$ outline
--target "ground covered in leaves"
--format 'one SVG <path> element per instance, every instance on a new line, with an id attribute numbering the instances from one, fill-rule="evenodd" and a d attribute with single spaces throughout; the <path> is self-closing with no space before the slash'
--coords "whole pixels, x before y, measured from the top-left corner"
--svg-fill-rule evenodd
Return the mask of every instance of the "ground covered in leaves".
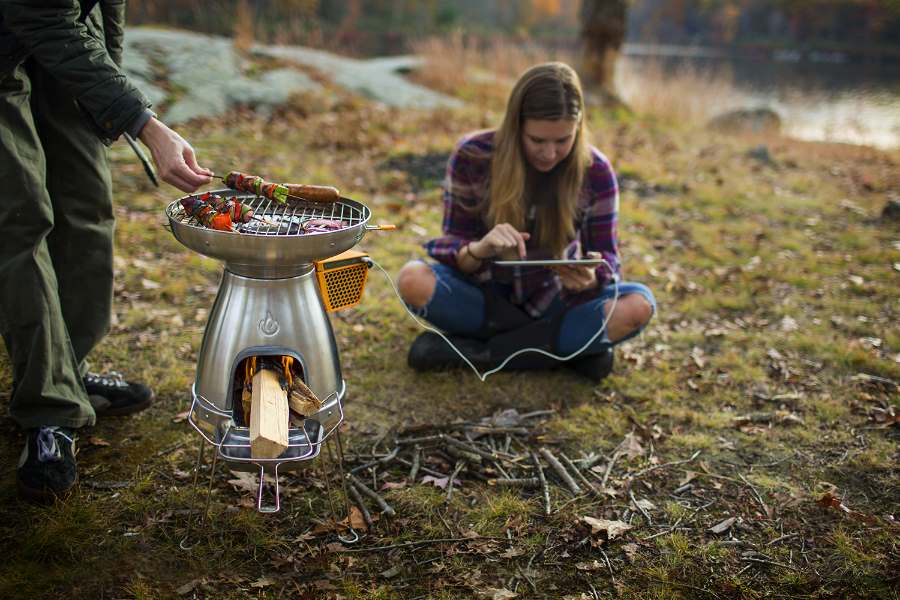
<path id="1" fill-rule="evenodd" d="M 496 374 L 482 384 L 468 371 L 416 375 L 403 364 L 406 350 L 418 331 L 379 270 L 372 269 L 363 304 L 332 318 L 349 390 L 343 440 L 349 469 L 397 452 L 396 460 L 361 469 L 354 474 L 395 510 L 391 517 L 367 500 L 373 524 L 367 527 L 358 509 L 349 515 L 363 536 L 355 545 L 341 542 L 330 509 L 346 517 L 339 483 L 321 463 L 282 479 L 282 512 L 264 516 L 253 510 L 255 481 L 221 469 L 213 480 L 207 520 L 190 532 L 190 551 L 181 548 L 191 507 L 203 508 L 208 469 L 191 485 L 199 440 L 184 421 L 202 329 L 217 288 L 222 266 L 182 248 L 166 229 L 162 207 L 178 195 L 173 188 L 152 189 L 126 145 L 112 148 L 118 217 L 115 320 L 111 334 L 91 358 L 94 370 L 116 369 L 154 385 L 158 402 L 132 419 L 110 419 L 79 433 L 80 486 L 66 501 L 46 508 L 24 505 L 15 496 L 14 467 L 23 439 L 11 420 L 2 420 L 3 483 L 0 487 L 0 532 L 5 550 L 0 573 L 0 596 L 118 598 L 569 598 L 896 597 L 898 586 L 898 382 L 900 378 L 900 224 L 879 218 L 882 206 L 900 191 L 900 155 L 865 148 L 726 136 L 650 117 L 592 109 L 589 120 L 595 143 L 608 154 L 622 179 L 621 248 L 627 277 L 652 287 L 660 310 L 646 334 L 617 350 L 615 374 L 597 386 L 568 371 Z M 443 162 L 462 132 L 497 124 L 506 92 L 484 83 L 457 90 L 469 108 L 434 111 L 388 109 L 332 87 L 322 78 L 324 91 L 300 95 L 266 118 L 241 108 L 222 120 L 192 122 L 180 130 L 196 147 L 202 163 L 220 172 L 235 168 L 272 178 L 333 184 L 372 208 L 375 221 L 397 223 L 398 232 L 369 233 L 360 246 L 392 275 L 439 231 L 442 210 L 438 185 Z M 522 479 L 537 474 L 531 452 L 543 466 L 547 487 L 503 488 L 488 482 L 513 459 Z M 580 466 L 579 493 L 573 493 L 548 466 L 541 449 Z M 446 442 L 406 443 L 424 431 L 513 457 L 494 461 Z M 0 390 L 7 395 L 12 374 L 5 354 L 0 360 Z M 409 478 L 417 453 L 421 468 Z"/>

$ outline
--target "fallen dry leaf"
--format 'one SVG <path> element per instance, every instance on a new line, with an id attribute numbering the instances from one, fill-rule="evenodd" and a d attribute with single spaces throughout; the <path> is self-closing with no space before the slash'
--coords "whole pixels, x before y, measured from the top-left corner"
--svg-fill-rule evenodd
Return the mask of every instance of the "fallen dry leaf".
<path id="1" fill-rule="evenodd" d="M 93 446 L 104 447 L 110 446 L 110 443 L 103 439 L 99 437 L 95 436 L 90 436 L 87 440 L 89 445 Z"/>
<path id="2" fill-rule="evenodd" d="M 684 477 L 679 481 L 679 487 L 691 482 L 698 477 L 698 473 L 686 469 Z"/>
<path id="3" fill-rule="evenodd" d="M 202 583 L 202 579 L 197 578 L 181 586 L 176 589 L 176 593 L 180 595 L 186 595 L 190 593 L 201 583 Z"/>
<path id="4" fill-rule="evenodd" d="M 627 458 L 632 459 L 644 454 L 644 449 L 638 440 L 637 436 L 632 433 L 628 433 L 625 437 L 622 442 L 621 442 L 617 451 L 626 456 Z"/>
<path id="5" fill-rule="evenodd" d="M 421 480 L 421 484 L 431 484 L 442 489 L 446 489 L 449 482 L 449 476 L 447 477 L 438 478 L 430 475 L 425 475 Z"/>
<path id="6" fill-rule="evenodd" d="M 634 563 L 637 557 L 639 550 L 639 546 L 634 543 L 628 543 L 621 546 L 627 558 L 630 563 Z"/>
<path id="7" fill-rule="evenodd" d="M 499 589 L 495 588 L 487 588 L 482 593 L 482 597 L 490 598 L 490 600 L 511 600 L 518 597 L 516 593 L 504 588 Z"/>
<path id="8" fill-rule="evenodd" d="M 258 486 L 256 478 L 256 475 L 246 472 L 231 471 L 234 478 L 226 481 L 240 491 L 246 491 L 256 493 L 258 490 Z"/>
<path id="9" fill-rule="evenodd" d="M 580 571 L 593 571 L 602 569 L 604 567 L 599 561 L 595 560 L 591 562 L 584 562 L 576 563 L 575 568 Z"/>
<path id="10" fill-rule="evenodd" d="M 401 489 L 405 488 L 407 486 L 407 482 L 403 481 L 401 482 L 385 482 L 380 488 L 380 490 L 384 490 Z"/>
<path id="11" fill-rule="evenodd" d="M 703 369 L 706 363 L 704 356 L 705 354 L 702 348 L 695 346 L 692 350 L 690 356 L 695 364 L 699 369 Z"/>
<path id="12" fill-rule="evenodd" d="M 715 534 L 721 534 L 725 532 L 733 526 L 736 521 L 736 517 L 729 517 L 717 524 L 709 528 L 709 531 Z"/>
<path id="13" fill-rule="evenodd" d="M 636 504 L 636 507 L 645 511 L 648 511 L 656 509 L 656 505 L 651 502 L 650 500 L 646 499 L 639 499 L 632 504 Z"/>
<path id="14" fill-rule="evenodd" d="M 401 567 L 398 565 L 396 565 L 380 573 L 381 577 L 386 579 L 390 579 L 400 574 L 401 572 Z"/>
<path id="15" fill-rule="evenodd" d="M 508 559 L 517 557 L 525 554 L 525 550 L 517 547 L 513 547 L 506 550 L 502 553 L 500 555 L 501 558 L 506 558 Z"/>
<path id="16" fill-rule="evenodd" d="M 360 509 L 354 505 L 350 507 L 349 521 L 350 525 L 354 529 L 358 531 L 363 531 L 367 530 L 367 525 Z"/>
<path id="17" fill-rule="evenodd" d="M 632 528 L 632 526 L 622 521 L 616 520 L 611 520 L 599 519 L 587 516 L 583 516 L 581 520 L 591 526 L 592 534 L 602 533 L 606 534 L 608 540 L 612 540 L 620 536 Z"/>
<path id="18" fill-rule="evenodd" d="M 265 576 L 250 584 L 251 587 L 256 588 L 263 588 L 268 587 L 275 584 L 276 582 L 275 580 L 269 577 Z"/>

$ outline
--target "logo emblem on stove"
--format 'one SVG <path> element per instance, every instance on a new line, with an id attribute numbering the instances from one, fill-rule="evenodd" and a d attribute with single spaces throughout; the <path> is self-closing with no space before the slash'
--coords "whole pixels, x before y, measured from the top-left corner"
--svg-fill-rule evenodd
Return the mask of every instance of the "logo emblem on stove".
<path id="1" fill-rule="evenodd" d="M 273 316 L 270 311 L 267 311 L 265 317 L 259 321 L 258 327 L 263 334 L 267 336 L 273 336 L 277 334 L 280 328 L 278 321 Z"/>

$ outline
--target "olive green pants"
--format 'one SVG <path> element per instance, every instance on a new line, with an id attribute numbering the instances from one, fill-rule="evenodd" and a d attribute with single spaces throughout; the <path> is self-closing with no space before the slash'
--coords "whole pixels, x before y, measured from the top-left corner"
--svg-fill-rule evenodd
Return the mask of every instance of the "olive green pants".
<path id="1" fill-rule="evenodd" d="M 95 416 L 81 379 L 85 357 L 109 330 L 113 277 L 112 254 L 114 221 L 107 151 L 80 114 L 73 97 L 36 64 L 29 60 L 0 82 L 0 330 L 12 363 L 14 384 L 8 411 L 21 427 L 55 425 L 75 428 L 94 424 Z"/>

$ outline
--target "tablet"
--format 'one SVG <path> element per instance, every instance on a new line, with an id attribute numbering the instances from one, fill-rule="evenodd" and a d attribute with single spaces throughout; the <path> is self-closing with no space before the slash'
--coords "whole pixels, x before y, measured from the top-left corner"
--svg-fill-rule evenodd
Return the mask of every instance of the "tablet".
<path id="1" fill-rule="evenodd" d="M 558 259 L 536 260 L 502 260 L 494 261 L 493 264 L 499 266 L 528 266 L 532 267 L 569 265 L 586 266 L 597 266 L 607 262 L 601 258 L 583 258 L 581 259 Z"/>

